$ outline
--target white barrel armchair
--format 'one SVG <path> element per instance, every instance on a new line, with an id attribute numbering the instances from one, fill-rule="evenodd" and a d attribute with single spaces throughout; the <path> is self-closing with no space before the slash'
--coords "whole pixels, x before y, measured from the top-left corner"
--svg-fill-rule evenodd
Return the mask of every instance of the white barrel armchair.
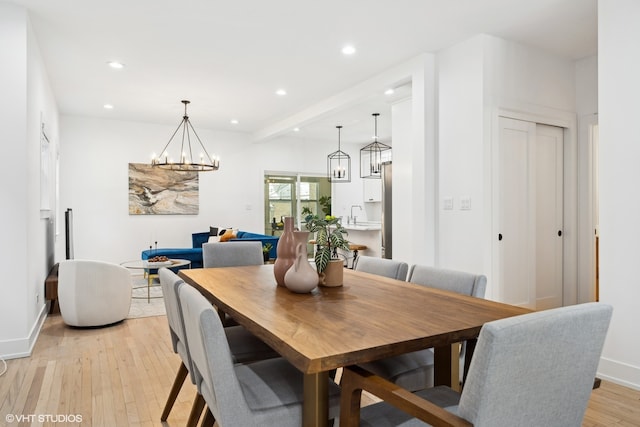
<path id="1" fill-rule="evenodd" d="M 58 294 L 60 310 L 64 322 L 69 326 L 87 327 L 107 325 L 118 322 L 126 318 L 130 309 L 132 288 L 130 271 L 119 265 L 107 262 L 88 260 L 66 260 L 59 263 Z"/>

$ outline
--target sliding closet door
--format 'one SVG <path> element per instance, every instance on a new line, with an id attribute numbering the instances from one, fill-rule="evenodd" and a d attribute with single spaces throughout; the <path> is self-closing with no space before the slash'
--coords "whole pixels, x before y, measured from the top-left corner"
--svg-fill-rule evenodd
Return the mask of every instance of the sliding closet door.
<path id="1" fill-rule="evenodd" d="M 498 174 L 498 229 L 495 238 L 498 242 L 498 262 L 499 300 L 507 303 L 529 307 L 535 307 L 535 216 L 531 214 L 535 204 L 534 193 L 530 191 L 533 176 L 535 124 L 500 117 L 499 158 L 498 168 L 494 172 Z"/>
<path id="2" fill-rule="evenodd" d="M 502 301 L 535 309 L 542 309 L 561 306 L 563 291 L 563 248 L 562 244 L 563 194 L 563 132 L 560 128 L 500 117 L 499 160 L 497 171 L 497 219 L 498 275 L 498 298 Z"/>
<path id="3" fill-rule="evenodd" d="M 536 129 L 536 260 L 536 309 L 540 310 L 562 306 L 563 300 L 563 156 L 563 129 L 556 127 L 537 124 Z"/>

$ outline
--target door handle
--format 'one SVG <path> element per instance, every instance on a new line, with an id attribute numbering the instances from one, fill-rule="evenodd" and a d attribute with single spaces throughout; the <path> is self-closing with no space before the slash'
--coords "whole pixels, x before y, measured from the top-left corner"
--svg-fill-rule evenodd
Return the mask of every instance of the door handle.
<path id="1" fill-rule="evenodd" d="M 503 238 L 501 233 L 499 233 L 498 236 L 498 240 L 501 241 L 502 239 Z"/>

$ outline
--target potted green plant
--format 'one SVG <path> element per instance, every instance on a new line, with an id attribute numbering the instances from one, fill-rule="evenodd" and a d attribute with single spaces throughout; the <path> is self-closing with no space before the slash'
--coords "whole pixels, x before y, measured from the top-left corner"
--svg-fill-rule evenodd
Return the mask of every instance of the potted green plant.
<path id="1" fill-rule="evenodd" d="M 318 201 L 321 207 L 322 212 L 327 216 L 331 216 L 332 207 L 331 202 L 331 196 L 328 196 L 324 195 L 326 196 L 321 196 Z"/>
<path id="2" fill-rule="evenodd" d="M 338 286 L 342 284 L 342 272 L 343 262 L 339 257 L 337 249 L 349 250 L 348 241 L 345 237 L 348 233 L 343 227 L 339 219 L 333 216 L 329 215 L 322 217 L 315 215 L 308 215 L 305 219 L 306 227 L 311 233 L 315 233 L 315 241 L 316 249 L 314 258 L 317 270 L 321 277 L 321 284 L 329 286 Z M 333 274 L 339 274 L 339 278 L 334 278 Z"/>
<path id="3" fill-rule="evenodd" d="M 314 215 L 312 210 L 307 206 L 305 206 L 302 208 L 301 215 L 302 223 L 304 223 L 306 222 L 306 218 Z"/>
<path id="4" fill-rule="evenodd" d="M 264 243 L 262 249 L 264 262 L 265 262 L 269 261 L 270 257 L 270 252 L 272 248 L 273 247 L 271 243 Z"/>

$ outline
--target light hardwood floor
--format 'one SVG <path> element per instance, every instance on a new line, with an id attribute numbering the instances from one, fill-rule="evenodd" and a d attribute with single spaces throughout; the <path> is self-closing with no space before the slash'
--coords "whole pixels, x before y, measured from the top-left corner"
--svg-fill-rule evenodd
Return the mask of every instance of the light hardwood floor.
<path id="1" fill-rule="evenodd" d="M 160 422 L 160 415 L 180 362 L 179 357 L 172 352 L 166 318 L 162 316 L 128 320 L 112 327 L 97 329 L 72 329 L 63 324 L 60 315 L 53 314 L 47 319 L 31 357 L 9 360 L 7 372 L 0 378 L 0 426 L 93 426 L 97 427 L 158 426 L 183 426 L 186 422 L 196 388 L 187 380 L 166 423 Z M 640 392 L 603 381 L 601 387 L 593 392 L 584 421 L 583 426 L 640 426 Z M 58 421 L 74 415 L 82 416 L 82 423 L 66 422 L 39 422 L 43 417 Z M 6 423 L 13 416 L 30 416 L 34 422 Z"/>

